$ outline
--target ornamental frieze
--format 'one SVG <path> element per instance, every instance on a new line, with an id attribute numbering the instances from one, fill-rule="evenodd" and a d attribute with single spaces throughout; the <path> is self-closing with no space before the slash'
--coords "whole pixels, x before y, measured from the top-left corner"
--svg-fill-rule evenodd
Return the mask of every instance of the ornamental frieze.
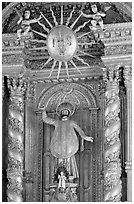
<path id="1" fill-rule="evenodd" d="M 132 52 L 132 44 L 128 44 L 130 45 L 112 45 L 114 46 L 111 45 L 106 47 L 105 50 L 105 56 L 120 55 L 126 54 L 125 55 L 133 53 Z"/>
<path id="2" fill-rule="evenodd" d="M 3 55 L 2 58 L 2 63 L 3 65 L 7 64 L 10 65 L 14 65 L 23 64 L 24 60 L 23 59 L 23 55 L 21 54 L 11 54 L 9 55 Z"/>

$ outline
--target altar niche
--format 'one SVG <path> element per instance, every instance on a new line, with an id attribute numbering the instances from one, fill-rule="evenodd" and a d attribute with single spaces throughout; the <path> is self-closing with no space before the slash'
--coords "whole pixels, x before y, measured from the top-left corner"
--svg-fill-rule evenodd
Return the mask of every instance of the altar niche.
<path id="1" fill-rule="evenodd" d="M 104 101 L 99 95 L 97 90 L 98 88 L 97 82 L 94 86 L 94 89 L 91 88 L 92 84 L 87 86 L 80 83 L 59 83 L 55 85 L 52 85 L 46 90 L 44 84 L 42 84 L 42 91 L 38 92 L 38 96 L 36 100 L 36 107 L 38 107 L 35 112 L 35 100 L 33 101 L 34 103 L 28 102 L 31 108 L 27 107 L 28 111 L 26 111 L 26 131 L 27 129 L 25 144 L 25 149 L 27 150 L 25 153 L 25 171 L 29 171 L 32 173 L 33 183 L 26 183 L 25 189 L 27 202 L 50 202 L 52 197 L 52 187 L 54 183 L 54 179 L 57 168 L 55 159 L 50 150 L 50 146 L 54 131 L 55 126 L 47 124 L 43 121 L 42 116 L 43 111 L 46 110 L 47 116 L 54 119 L 59 120 L 60 118 L 56 111 L 56 108 L 59 103 L 56 99 L 60 99 L 60 95 L 67 102 L 73 103 L 75 99 L 81 103 L 74 103 L 76 105 L 75 110 L 71 116 L 70 115 L 70 120 L 74 121 L 78 126 L 82 129 L 86 136 L 93 137 L 93 142 L 84 141 L 84 148 L 81 152 L 82 146 L 82 140 L 78 132 L 76 132 L 78 140 L 79 145 L 79 149 L 75 154 L 75 158 L 77 166 L 78 174 L 78 178 L 74 179 L 72 183 L 78 184 L 75 189 L 78 202 L 100 202 L 104 200 L 104 197 L 103 168 L 104 161 L 103 160 L 104 147 L 103 134 L 104 120 L 103 122 L 104 106 Z M 43 107 L 46 106 L 47 108 Z"/>
<path id="2" fill-rule="evenodd" d="M 71 118 L 71 120 L 75 121 L 81 128 L 85 133 L 85 134 L 93 137 L 94 141 L 93 143 L 86 141 L 84 143 L 84 151 L 81 151 L 82 140 L 80 136 L 76 133 L 78 137 L 79 143 L 79 148 L 75 156 L 79 174 L 79 178 L 73 182 L 78 183 L 78 187 L 76 191 L 77 198 L 79 202 L 92 202 L 102 201 L 103 199 L 101 195 L 103 195 L 103 187 L 100 175 L 102 171 L 102 140 L 98 132 L 98 123 L 97 110 L 93 110 L 88 108 L 81 110 L 77 110 Z M 45 123 L 41 120 L 41 114 L 38 114 L 38 118 L 40 122 L 39 126 L 41 127 L 40 129 L 38 142 L 39 151 L 42 151 L 42 156 L 38 151 L 38 155 L 41 155 L 41 158 L 38 158 L 40 162 L 39 168 L 38 177 L 40 181 L 38 181 L 38 186 L 40 190 L 38 194 L 40 201 L 46 202 L 50 202 L 51 197 L 50 186 L 53 184 L 54 176 L 56 170 L 56 166 L 55 159 L 52 155 L 50 151 L 50 144 L 54 131 L 54 127 Z M 58 119 L 58 116 L 56 114 L 48 113 L 49 117 L 56 119 Z"/>

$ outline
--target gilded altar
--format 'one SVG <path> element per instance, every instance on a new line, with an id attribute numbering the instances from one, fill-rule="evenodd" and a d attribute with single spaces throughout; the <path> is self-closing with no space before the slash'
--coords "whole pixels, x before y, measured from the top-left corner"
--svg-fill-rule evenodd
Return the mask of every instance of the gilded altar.
<path id="1" fill-rule="evenodd" d="M 131 87 L 132 67 L 132 21 L 132 16 L 131 3 L 107 2 L 98 2 L 94 3 L 90 2 L 53 2 L 49 3 L 37 2 L 24 3 L 5 3 L 2 16 L 2 59 L 3 93 L 3 187 L 3 201 L 16 202 L 104 202 L 131 201 L 131 174 L 132 170 L 131 133 L 131 103 L 132 91 Z M 54 155 L 53 150 L 55 142 L 51 148 L 54 131 L 53 121 L 59 121 L 61 117 L 57 110 L 62 103 L 71 103 L 73 110 L 70 115 L 70 120 L 75 122 L 88 138 L 85 142 L 78 129 L 75 130 L 78 146 L 72 142 L 67 145 L 62 143 L 57 143 L 62 154 L 76 145 L 77 147 L 72 159 L 73 170 L 77 167 L 76 178 L 69 171 L 64 163 L 67 161 L 66 152 L 64 155 L 64 162 L 59 162 L 62 158 Z M 45 110 L 51 120 L 51 124 L 46 123 L 43 119 L 42 115 Z M 56 139 L 67 143 L 68 142 L 64 137 L 63 133 Z M 61 166 L 65 168 L 66 175 L 62 170 L 58 175 L 56 172 Z M 89 142 L 89 137 L 93 138 L 93 143 Z M 69 149 L 65 151 L 61 146 Z"/>

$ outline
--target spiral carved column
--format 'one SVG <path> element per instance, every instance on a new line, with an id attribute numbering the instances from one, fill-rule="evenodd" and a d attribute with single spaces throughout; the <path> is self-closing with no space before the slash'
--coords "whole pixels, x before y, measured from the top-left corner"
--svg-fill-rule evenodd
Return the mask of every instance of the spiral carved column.
<path id="1" fill-rule="evenodd" d="M 24 117 L 24 105 L 23 101 L 24 93 L 26 85 L 25 82 L 23 82 L 22 78 L 9 78 L 8 81 L 8 85 L 10 92 L 10 97 L 9 114 L 8 135 L 8 161 L 7 176 L 8 180 L 7 191 L 7 198 L 8 202 L 23 202 L 23 169 L 24 149 L 23 143 L 24 137 L 24 121 L 23 123 Z"/>
<path id="2" fill-rule="evenodd" d="M 121 174 L 120 150 L 121 146 L 120 138 L 120 120 L 119 116 L 120 108 L 119 89 L 118 82 L 119 74 L 118 69 L 114 69 L 110 68 L 105 76 L 106 84 L 106 90 L 105 94 L 106 100 L 105 121 L 105 137 L 104 139 L 105 145 L 104 160 L 105 158 L 104 173 L 104 182 L 105 188 L 104 201 L 111 202 L 119 202 L 121 199 L 121 194 L 122 186 L 120 178 Z"/>

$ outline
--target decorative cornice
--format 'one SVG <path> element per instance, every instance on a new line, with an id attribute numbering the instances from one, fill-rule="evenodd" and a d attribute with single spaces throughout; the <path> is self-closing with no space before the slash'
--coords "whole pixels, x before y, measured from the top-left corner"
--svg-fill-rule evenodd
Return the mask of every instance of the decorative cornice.
<path id="1" fill-rule="evenodd" d="M 12 33 L 13 34 L 3 34 L 2 37 L 2 51 L 5 52 L 9 52 L 7 51 L 12 52 L 10 51 L 14 52 L 13 51 L 17 53 L 19 51 L 23 51 L 23 50 L 25 46 L 32 37 L 32 33 L 28 33 L 27 36 L 22 37 L 21 40 L 17 40 L 17 35 Z"/>
<path id="2" fill-rule="evenodd" d="M 113 67 L 118 65 L 119 66 L 125 66 L 126 64 L 128 65 L 132 65 L 132 56 L 131 54 L 121 55 L 122 54 L 118 55 L 104 56 L 101 57 L 101 58 L 106 67 Z"/>

